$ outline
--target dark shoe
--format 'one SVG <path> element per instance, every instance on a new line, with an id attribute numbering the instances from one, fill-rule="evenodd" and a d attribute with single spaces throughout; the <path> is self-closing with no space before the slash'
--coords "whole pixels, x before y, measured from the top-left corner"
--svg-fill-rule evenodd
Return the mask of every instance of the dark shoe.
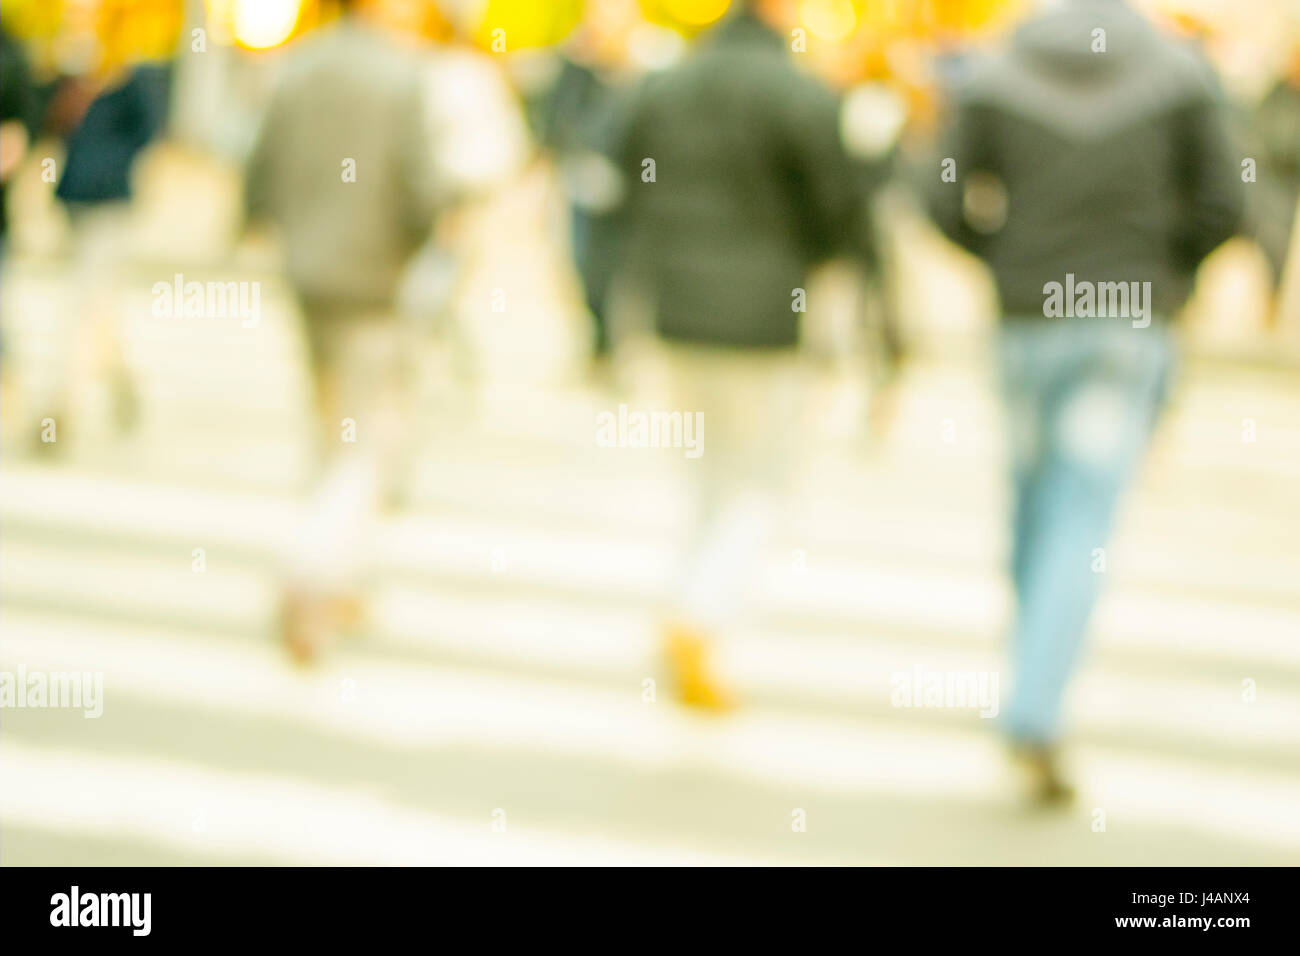
<path id="1" fill-rule="evenodd" d="M 1045 807 L 1058 807 L 1067 805 L 1073 801 L 1075 793 L 1073 788 L 1062 775 L 1055 747 L 1045 744 L 1020 742 L 1012 744 L 1011 759 L 1024 781 L 1024 785 L 1030 799 L 1035 805 Z"/>

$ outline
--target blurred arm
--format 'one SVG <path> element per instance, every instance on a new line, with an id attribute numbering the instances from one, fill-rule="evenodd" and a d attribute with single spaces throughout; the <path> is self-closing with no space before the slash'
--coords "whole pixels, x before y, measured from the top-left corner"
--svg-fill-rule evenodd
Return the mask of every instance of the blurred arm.
<path id="1" fill-rule="evenodd" d="M 437 209 L 438 201 L 435 179 L 435 159 L 431 147 L 431 121 L 418 80 L 415 77 L 396 105 L 398 126 L 401 131 L 396 146 L 396 173 L 401 188 L 397 191 L 400 197 L 399 222 L 412 246 L 417 246 L 425 240 L 431 231 Z"/>
<path id="2" fill-rule="evenodd" d="M 1180 264 L 1189 271 L 1194 271 L 1202 259 L 1234 234 L 1241 223 L 1244 205 L 1243 184 L 1236 154 L 1231 147 L 1220 108 L 1212 98 L 1204 98 L 1186 108 L 1180 121 L 1184 139 L 1182 153 L 1184 160 L 1178 170 L 1178 183 L 1182 200 L 1180 207 L 1182 212 L 1175 237 L 1175 253 Z"/>
<path id="3" fill-rule="evenodd" d="M 0 81 L 0 179 L 7 180 L 22 159 L 29 144 L 28 125 L 31 118 L 31 88 L 25 52 L 17 42 L 11 43 L 6 35 L 3 47 L 3 58 L 0 62 L 2 77 Z"/>
<path id="4" fill-rule="evenodd" d="M 253 222 L 269 218 L 270 214 L 271 178 L 271 158 L 274 154 L 273 138 L 280 110 L 277 98 L 272 98 L 256 133 L 245 171 L 243 202 L 246 219 Z"/>
<path id="5" fill-rule="evenodd" d="M 969 104 L 958 103 L 940 137 L 937 153 L 929 163 L 915 171 L 921 195 L 926 196 L 931 218 L 948 239 L 973 253 L 978 254 L 982 235 L 972 228 L 965 214 L 965 185 L 967 176 L 976 171 L 988 171 L 990 160 L 984 145 L 985 141 L 979 134 L 981 119 L 978 110 Z M 955 181 L 944 181 L 944 164 L 949 160 L 955 161 Z"/>
<path id="6" fill-rule="evenodd" d="M 841 135 L 841 101 L 832 91 L 811 80 L 788 85 L 783 118 L 785 139 L 791 152 L 796 173 L 804 188 L 804 200 L 810 204 L 814 228 L 814 258 L 824 258 L 845 252 L 865 262 L 874 262 L 875 255 L 868 201 L 882 176 L 883 167 L 852 160 Z"/>

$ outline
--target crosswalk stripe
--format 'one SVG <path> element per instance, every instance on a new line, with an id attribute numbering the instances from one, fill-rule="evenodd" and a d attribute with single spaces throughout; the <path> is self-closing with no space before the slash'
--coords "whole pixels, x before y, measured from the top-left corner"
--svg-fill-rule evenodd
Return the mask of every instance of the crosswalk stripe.
<path id="1" fill-rule="evenodd" d="M 228 711 L 281 721 L 335 735 L 401 747 L 521 748 L 557 755 L 578 755 L 644 770 L 710 770 L 753 781 L 808 788 L 810 792 L 913 794 L 993 807 L 1009 799 L 996 742 L 972 714 L 966 727 L 909 729 L 756 707 L 719 722 L 695 717 L 666 704 L 642 704 L 640 675 L 631 675 L 624 690 L 374 660 L 352 653 L 341 654 L 317 674 L 291 676 L 277 667 L 273 648 L 244 644 L 198 646 L 171 638 L 82 632 L 38 633 L 7 623 L 3 645 L 5 657 L 52 670 L 104 671 L 104 720 L 110 720 L 114 693 L 217 713 Z M 1108 747 L 1089 746 L 1082 751 L 1088 770 L 1085 803 L 1102 800 L 1132 823 L 1160 824 L 1176 805 L 1179 820 L 1200 830 L 1267 845 L 1300 847 L 1300 820 L 1284 809 L 1300 801 L 1300 778 L 1255 770 L 1218 771 L 1214 766 L 1166 757 L 1135 758 Z M 353 699 L 339 692 L 344 680 L 353 681 Z"/>
<path id="2" fill-rule="evenodd" d="M 125 756 L 105 757 L 86 750 L 37 748 L 7 739 L 0 751 L 0 766 L 8 778 L 25 783 L 0 789 L 0 811 L 8 828 L 30 827 L 94 837 L 134 838 L 143 842 L 238 862 L 249 857 L 300 865 L 548 865 L 736 866 L 772 862 L 757 858 L 678 847 L 651 846 L 599 835 L 552 830 L 506 814 L 504 832 L 492 832 L 493 807 L 484 806 L 481 820 L 470 821 L 401 807 L 364 788 L 328 787 L 286 776 L 214 770 L 201 765 Z"/>
<path id="3" fill-rule="evenodd" d="M 416 517 L 382 527 L 374 547 L 381 569 L 419 575 L 422 584 L 381 581 L 380 596 L 409 632 L 448 617 L 464 619 L 469 610 L 465 604 L 447 606 L 445 596 L 422 608 L 420 594 L 456 591 L 455 582 L 475 581 L 481 627 L 491 634 L 503 616 L 487 606 L 510 607 L 524 593 L 541 607 L 564 608 L 579 633 L 592 612 L 588 604 L 622 603 L 624 614 L 641 614 L 661 602 L 672 567 L 673 549 L 627 542 L 609 547 L 591 536 L 564 539 L 460 520 Z M 10 532 L 0 576 L 8 600 L 234 626 L 265 627 L 275 602 L 274 568 L 242 553 L 224 557 L 218 528 L 209 536 L 200 533 L 176 547 L 173 558 L 157 550 L 136 553 L 100 544 L 71 548 L 61 542 L 38 543 Z M 865 636 L 925 631 L 978 648 L 995 648 L 1008 615 L 1010 598 L 1005 584 L 992 575 L 913 569 L 866 561 L 797 570 L 770 553 L 763 586 L 752 605 L 756 619 L 803 620 L 802 632 L 856 630 Z M 1105 592 L 1094 619 L 1095 646 L 1100 656 L 1122 658 L 1139 653 L 1232 666 L 1237 680 L 1281 668 L 1300 670 L 1300 608 L 1271 607 L 1188 594 L 1156 595 L 1121 585 Z M 202 575 L 191 571 L 192 545 L 203 544 L 208 568 Z M 494 574 L 495 555 L 503 557 L 500 571 Z"/>

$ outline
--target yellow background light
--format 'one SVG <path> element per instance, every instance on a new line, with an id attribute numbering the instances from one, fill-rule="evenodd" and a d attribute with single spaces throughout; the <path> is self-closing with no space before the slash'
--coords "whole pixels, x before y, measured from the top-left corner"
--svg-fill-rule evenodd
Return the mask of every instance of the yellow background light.
<path id="1" fill-rule="evenodd" d="M 7 29 L 17 36 L 30 39 L 51 37 L 57 32 L 64 20 L 65 12 L 63 0 L 4 0 L 3 6 L 0 10 L 0 18 Z"/>
<path id="2" fill-rule="evenodd" d="M 857 25 L 858 19 L 857 11 L 852 0 L 803 0 L 799 5 L 800 21 L 813 35 L 825 40 L 840 41 L 851 35 Z"/>
<path id="3" fill-rule="evenodd" d="M 731 0 L 662 0 L 661 5 L 665 14 L 672 19 L 684 25 L 695 27 L 704 26 L 717 20 L 725 14 L 730 5 Z"/>
<path id="4" fill-rule="evenodd" d="M 487 49 L 493 49 L 493 42 L 499 35 L 493 31 L 503 30 L 504 52 L 550 45 L 562 41 L 579 22 L 582 12 L 582 0 L 488 0 L 477 33 L 480 44 Z"/>
<path id="5" fill-rule="evenodd" d="M 234 0 L 231 4 L 231 26 L 234 37 L 240 45 L 253 49 L 266 49 L 283 43 L 291 36 L 298 21 L 300 0 Z"/>

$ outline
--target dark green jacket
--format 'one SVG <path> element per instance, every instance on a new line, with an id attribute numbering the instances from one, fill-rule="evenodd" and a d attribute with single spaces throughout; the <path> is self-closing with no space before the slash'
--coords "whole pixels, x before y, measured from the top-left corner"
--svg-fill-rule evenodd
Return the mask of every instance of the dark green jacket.
<path id="1" fill-rule="evenodd" d="M 799 313 L 793 310 L 794 290 L 804 288 L 809 266 L 841 251 L 869 254 L 865 219 L 868 172 L 850 161 L 840 143 L 838 98 L 815 79 L 797 70 L 787 54 L 785 40 L 746 14 L 730 18 L 701 38 L 699 46 L 680 66 L 649 78 L 615 119 L 610 156 L 623 172 L 627 187 L 623 201 L 602 233 L 617 267 L 638 292 L 648 297 L 662 338 L 748 347 L 785 347 L 797 342 Z M 646 159 L 654 160 L 654 181 L 645 181 Z"/>

